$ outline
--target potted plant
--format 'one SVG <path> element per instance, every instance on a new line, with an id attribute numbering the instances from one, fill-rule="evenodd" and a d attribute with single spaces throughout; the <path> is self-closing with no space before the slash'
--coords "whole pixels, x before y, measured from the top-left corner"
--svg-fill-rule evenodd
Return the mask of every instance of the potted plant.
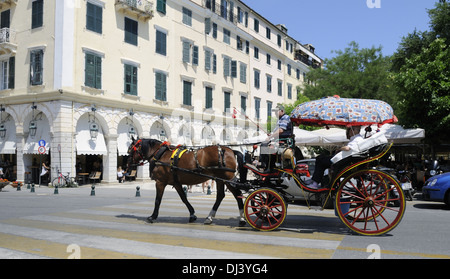
<path id="1" fill-rule="evenodd" d="M 7 181 L 9 180 L 4 179 L 0 179 L 0 191 L 11 182 Z"/>
<path id="2" fill-rule="evenodd" d="M 22 188 L 23 184 L 24 183 L 17 181 L 15 181 L 11 183 L 11 186 L 14 188 L 16 188 L 20 185 Z"/>

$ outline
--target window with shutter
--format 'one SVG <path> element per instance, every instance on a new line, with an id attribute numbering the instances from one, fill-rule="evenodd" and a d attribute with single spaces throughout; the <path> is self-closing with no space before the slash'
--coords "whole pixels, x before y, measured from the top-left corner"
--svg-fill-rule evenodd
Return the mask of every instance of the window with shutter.
<path id="1" fill-rule="evenodd" d="M 43 83 L 43 50 L 41 49 L 39 50 L 35 50 L 31 51 L 30 56 L 30 84 L 33 85 L 42 85 Z"/>
<path id="2" fill-rule="evenodd" d="M 125 17 L 125 42 L 126 42 L 133 45 L 138 45 L 138 22 L 129 18 Z"/>
<path id="3" fill-rule="evenodd" d="M 184 41 L 183 42 L 183 62 L 186 63 L 190 63 L 190 42 Z"/>
<path id="4" fill-rule="evenodd" d="M 212 109 L 213 107 L 213 89 L 210 87 L 206 87 L 205 90 L 205 109 Z"/>
<path id="5" fill-rule="evenodd" d="M 231 76 L 232 78 L 236 78 L 237 76 L 237 61 L 233 61 L 235 60 L 231 61 Z"/>
<path id="6" fill-rule="evenodd" d="M 167 52 L 167 34 L 158 30 L 156 32 L 156 53 L 166 56 Z"/>
<path id="7" fill-rule="evenodd" d="M 125 71 L 124 76 L 125 74 L 124 89 L 124 93 L 126 94 L 133 95 L 137 95 L 137 67 L 132 65 L 125 64 L 124 67 Z"/>
<path id="8" fill-rule="evenodd" d="M 210 34 L 211 32 L 212 27 L 211 26 L 211 18 L 205 18 L 205 34 Z"/>
<path id="9" fill-rule="evenodd" d="M 183 81 L 183 105 L 191 106 L 192 104 L 192 82 L 187 81 Z"/>
<path id="10" fill-rule="evenodd" d="M 187 25 L 190 26 L 192 26 L 192 11 L 184 7 L 183 8 L 182 10 L 183 16 L 182 22 Z"/>
<path id="11" fill-rule="evenodd" d="M 102 20 L 103 14 L 102 16 L 103 11 L 103 7 L 95 5 L 87 1 L 86 27 L 86 29 L 97 33 L 102 34 Z"/>
<path id="12" fill-rule="evenodd" d="M 32 2 L 32 29 L 40 27 L 44 26 L 43 25 L 43 6 L 44 4 L 43 0 L 36 0 Z"/>
<path id="13" fill-rule="evenodd" d="M 192 64 L 197 66 L 199 63 L 199 47 L 194 45 L 193 48 L 193 59 Z"/>
<path id="14" fill-rule="evenodd" d="M 85 58 L 85 86 L 92 87 L 92 88 L 101 89 L 101 84 L 102 58 L 96 55 L 90 53 L 86 53 Z"/>
<path id="15" fill-rule="evenodd" d="M 166 0 L 157 0 L 157 11 L 163 14 L 166 14 Z"/>
<path id="16" fill-rule="evenodd" d="M 229 92 L 224 92 L 224 112 L 226 113 L 230 113 L 231 109 L 231 93 Z"/>
<path id="17" fill-rule="evenodd" d="M 211 69 L 211 51 L 209 50 L 205 50 L 205 69 L 206 71 L 210 71 Z"/>
<path id="18" fill-rule="evenodd" d="M 155 81 L 156 86 L 155 91 L 155 99 L 162 101 L 167 101 L 167 95 L 166 97 L 167 87 L 167 75 L 161 72 L 156 72 L 155 75 L 156 83 Z"/>
<path id="19" fill-rule="evenodd" d="M 246 79 L 247 71 L 246 73 L 247 65 L 242 63 L 240 65 L 240 82 L 244 84 L 246 84 Z"/>
<path id="20" fill-rule="evenodd" d="M 226 77 L 230 76 L 230 58 L 226 57 L 224 57 L 224 76 Z"/>

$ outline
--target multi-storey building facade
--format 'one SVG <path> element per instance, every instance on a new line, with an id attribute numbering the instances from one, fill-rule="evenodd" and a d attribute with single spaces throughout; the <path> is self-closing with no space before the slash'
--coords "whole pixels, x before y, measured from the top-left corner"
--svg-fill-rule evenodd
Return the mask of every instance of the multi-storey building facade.
<path id="1" fill-rule="evenodd" d="M 103 182 L 115 182 L 117 167 L 125 164 L 125 157 L 131 136 L 149 137 L 168 140 L 175 144 L 199 145 L 221 143 L 236 143 L 260 133 L 253 122 L 263 125 L 277 104 L 295 102 L 298 90 L 305 81 L 303 75 L 313 67 L 320 67 L 323 61 L 314 54 L 313 46 L 303 45 L 288 35 L 285 26 L 274 25 L 239 0 L 67 0 L 63 1 L 39 0 L 0 0 L 0 100 L 1 104 L 0 133 L 0 152 L 3 163 L 9 161 L 14 177 L 21 181 L 39 176 L 39 162 L 50 162 L 52 177 L 59 171 L 89 173 L 95 168 L 101 169 Z M 138 178 L 148 178 L 148 167 L 138 167 Z M 235 118 L 234 108 L 239 112 Z"/>

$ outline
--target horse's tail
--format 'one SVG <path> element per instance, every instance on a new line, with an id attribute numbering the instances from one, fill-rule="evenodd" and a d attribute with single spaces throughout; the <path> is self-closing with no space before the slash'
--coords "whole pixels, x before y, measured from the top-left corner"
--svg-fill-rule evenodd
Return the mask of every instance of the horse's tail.
<path id="1" fill-rule="evenodd" d="M 234 154 L 236 157 L 238 165 L 239 178 L 239 182 L 242 183 L 246 183 L 247 181 L 247 177 L 248 169 L 244 167 L 245 162 L 245 158 L 243 153 L 239 151 L 235 150 L 233 150 Z"/>

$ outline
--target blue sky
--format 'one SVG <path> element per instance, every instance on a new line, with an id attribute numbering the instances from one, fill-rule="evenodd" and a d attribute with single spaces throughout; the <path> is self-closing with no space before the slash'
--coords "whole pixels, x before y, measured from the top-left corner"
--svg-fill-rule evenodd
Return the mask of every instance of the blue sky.
<path id="1" fill-rule="evenodd" d="M 351 41 L 356 41 L 363 48 L 383 46 L 383 55 L 392 55 L 397 49 L 402 37 L 415 30 L 422 31 L 429 30 L 429 20 L 427 9 L 432 9 L 439 0 L 371 0 L 374 4 L 377 1 L 381 4 L 380 8 L 369 8 L 366 0 L 254 0 L 243 0 L 246 4 L 274 24 L 284 23 L 288 29 L 288 34 L 303 44 L 310 43 L 315 46 L 317 55 L 323 59 L 335 57 L 333 50 L 344 50 Z"/>

